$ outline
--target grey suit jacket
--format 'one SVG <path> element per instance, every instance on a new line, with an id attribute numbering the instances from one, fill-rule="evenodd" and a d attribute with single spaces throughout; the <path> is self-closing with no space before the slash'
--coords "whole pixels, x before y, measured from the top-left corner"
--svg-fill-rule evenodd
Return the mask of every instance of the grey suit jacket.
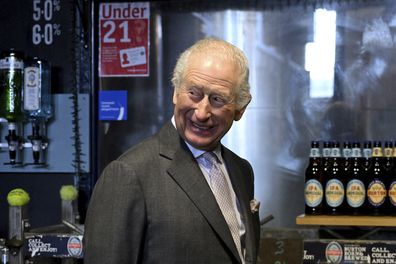
<path id="1" fill-rule="evenodd" d="M 84 240 L 84 263 L 89 264 L 170 263 L 174 264 L 199 263 L 206 264 L 241 263 L 229 229 L 212 193 L 196 161 L 172 124 L 168 122 L 159 133 L 129 150 L 119 158 L 108 165 L 96 184 L 86 216 Z M 253 197 L 253 172 L 250 164 L 222 146 L 223 155 L 234 189 L 240 203 L 242 216 L 246 229 L 246 263 L 256 263 L 260 234 L 258 213 L 251 213 L 249 202 Z"/>

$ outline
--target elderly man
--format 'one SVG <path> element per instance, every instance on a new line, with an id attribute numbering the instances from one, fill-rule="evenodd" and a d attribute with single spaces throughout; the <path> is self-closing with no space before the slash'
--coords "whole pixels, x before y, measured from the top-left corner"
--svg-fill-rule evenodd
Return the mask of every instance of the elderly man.
<path id="1" fill-rule="evenodd" d="M 133 147 L 107 166 L 96 184 L 87 213 L 84 240 L 85 264 L 114 264 L 147 263 L 175 264 L 198 263 L 206 264 L 239 263 L 256 263 L 260 233 L 257 206 L 254 199 L 254 181 L 252 168 L 247 161 L 239 157 L 221 144 L 220 140 L 232 126 L 234 120 L 239 121 L 252 97 L 249 91 L 247 59 L 240 49 L 222 40 L 216 39 L 203 39 L 182 53 L 176 64 L 172 80 L 174 88 L 174 115 L 156 135 Z"/>

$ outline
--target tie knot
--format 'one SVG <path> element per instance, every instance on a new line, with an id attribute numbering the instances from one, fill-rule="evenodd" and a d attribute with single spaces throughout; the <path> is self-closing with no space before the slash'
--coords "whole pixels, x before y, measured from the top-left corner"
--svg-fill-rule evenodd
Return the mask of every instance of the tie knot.
<path id="1" fill-rule="evenodd" d="M 206 152 L 204 153 L 200 156 L 201 160 L 201 161 L 206 168 L 210 168 L 218 163 L 218 159 L 216 155 L 213 152 L 209 151 L 211 152 Z"/>
<path id="2" fill-rule="evenodd" d="M 218 163 L 217 156 L 212 152 L 207 152 L 203 153 L 201 157 L 205 160 L 204 161 L 211 165 L 217 164 Z"/>

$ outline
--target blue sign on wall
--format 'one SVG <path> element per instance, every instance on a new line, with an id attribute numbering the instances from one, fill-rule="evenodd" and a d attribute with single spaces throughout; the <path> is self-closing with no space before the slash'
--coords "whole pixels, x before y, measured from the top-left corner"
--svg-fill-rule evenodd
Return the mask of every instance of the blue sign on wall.
<path id="1" fill-rule="evenodd" d="M 100 91 L 99 96 L 99 120 L 127 120 L 127 90 L 112 90 L 110 91 Z"/>

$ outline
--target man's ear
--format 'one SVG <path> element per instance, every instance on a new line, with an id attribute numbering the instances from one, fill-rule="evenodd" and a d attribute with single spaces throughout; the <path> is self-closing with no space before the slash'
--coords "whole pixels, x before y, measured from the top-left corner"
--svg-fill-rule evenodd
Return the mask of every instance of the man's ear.
<path id="1" fill-rule="evenodd" d="M 242 117 L 246 109 L 248 104 L 245 105 L 245 106 L 238 110 L 235 110 L 235 114 L 234 119 L 235 121 L 239 121 Z"/>
<path id="2" fill-rule="evenodd" d="M 241 109 L 237 110 L 235 110 L 234 122 L 235 121 L 239 121 L 242 117 L 247 107 L 251 100 L 251 95 L 249 99 L 249 100 Z"/>

